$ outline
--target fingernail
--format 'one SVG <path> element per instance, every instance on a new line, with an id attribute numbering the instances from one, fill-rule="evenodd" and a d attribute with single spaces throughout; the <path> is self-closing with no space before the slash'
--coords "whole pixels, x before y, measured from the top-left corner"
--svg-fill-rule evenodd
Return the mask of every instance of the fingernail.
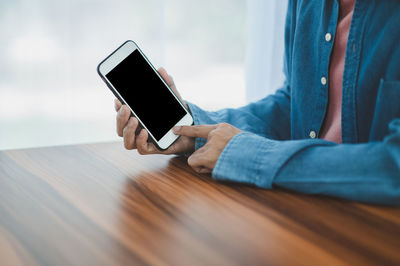
<path id="1" fill-rule="evenodd" d="M 181 126 L 175 126 L 173 130 L 175 133 L 179 132 L 181 130 Z"/>

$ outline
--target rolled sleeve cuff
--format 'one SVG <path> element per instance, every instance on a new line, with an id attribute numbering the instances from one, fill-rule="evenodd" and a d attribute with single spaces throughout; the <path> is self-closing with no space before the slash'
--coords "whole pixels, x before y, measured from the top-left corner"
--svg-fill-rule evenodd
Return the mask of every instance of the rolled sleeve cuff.
<path id="1" fill-rule="evenodd" d="M 211 116 L 211 112 L 206 111 L 202 109 L 193 103 L 187 102 L 188 105 L 194 121 L 195 126 L 196 125 L 209 124 L 216 124 L 216 122 Z M 207 140 L 203 138 L 196 138 L 195 141 L 195 151 L 203 146 L 204 146 Z"/>
<path id="2" fill-rule="evenodd" d="M 319 140 L 299 141 L 280 141 L 272 140 L 247 132 L 242 132 L 233 137 L 221 154 L 212 173 L 214 179 L 222 181 L 229 181 L 246 183 L 269 189 L 272 188 L 273 180 L 282 166 L 295 154 L 299 151 L 311 145 L 315 145 Z"/>

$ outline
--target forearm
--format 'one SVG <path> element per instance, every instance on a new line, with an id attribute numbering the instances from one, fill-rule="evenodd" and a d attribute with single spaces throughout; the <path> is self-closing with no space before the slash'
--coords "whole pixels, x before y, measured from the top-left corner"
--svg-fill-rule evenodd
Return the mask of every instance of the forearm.
<path id="1" fill-rule="evenodd" d="M 366 202 L 400 205 L 400 126 L 398 131 L 389 137 L 384 142 L 361 144 L 337 144 L 321 140 L 277 141 L 268 139 L 246 132 L 241 133 L 235 136 L 226 147 L 218 160 L 213 172 L 213 177 L 218 180 L 226 180 L 247 183 L 268 189 L 274 186 L 278 186 L 310 194 L 322 194 Z"/>
<path id="2" fill-rule="evenodd" d="M 293 156 L 280 170 L 275 177 L 273 183 L 277 186 L 309 194 L 322 194 L 365 202 L 400 205 L 400 175 L 398 158 L 396 158 L 389 152 L 387 143 L 371 143 L 369 144 L 345 144 L 330 146 L 321 146 L 311 147 L 304 150 Z"/>

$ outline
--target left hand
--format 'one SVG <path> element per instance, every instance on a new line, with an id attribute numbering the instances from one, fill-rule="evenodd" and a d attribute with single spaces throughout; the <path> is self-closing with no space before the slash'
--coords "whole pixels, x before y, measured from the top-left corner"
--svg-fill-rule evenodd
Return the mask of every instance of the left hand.
<path id="1" fill-rule="evenodd" d="M 178 135 L 186 136 L 191 137 L 198 137 L 207 139 L 206 144 L 201 148 L 194 152 L 188 159 L 188 163 L 196 172 L 201 173 L 211 173 L 215 166 L 217 161 L 221 154 L 224 149 L 230 140 L 237 134 L 241 132 L 241 130 L 229 124 L 225 123 L 220 123 L 222 124 L 210 125 L 179 126 L 174 128 L 174 133 Z"/>

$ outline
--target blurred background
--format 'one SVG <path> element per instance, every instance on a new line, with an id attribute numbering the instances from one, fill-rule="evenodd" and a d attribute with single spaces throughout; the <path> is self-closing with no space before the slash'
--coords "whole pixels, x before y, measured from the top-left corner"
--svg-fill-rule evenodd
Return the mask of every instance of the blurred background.
<path id="1" fill-rule="evenodd" d="M 282 66 L 283 58 L 283 32 L 287 1 L 269 0 L 208 0 L 198 1 L 176 0 L 68 0 L 64 1 L 44 0 L 1 0 L 0 5 L 0 116 L 0 149 L 9 149 L 117 140 L 112 94 L 96 73 L 97 64 L 128 38 L 134 40 L 156 67 L 164 66 L 174 80 L 183 98 L 209 110 L 215 110 L 226 107 L 238 107 L 274 92 L 283 82 Z"/>

